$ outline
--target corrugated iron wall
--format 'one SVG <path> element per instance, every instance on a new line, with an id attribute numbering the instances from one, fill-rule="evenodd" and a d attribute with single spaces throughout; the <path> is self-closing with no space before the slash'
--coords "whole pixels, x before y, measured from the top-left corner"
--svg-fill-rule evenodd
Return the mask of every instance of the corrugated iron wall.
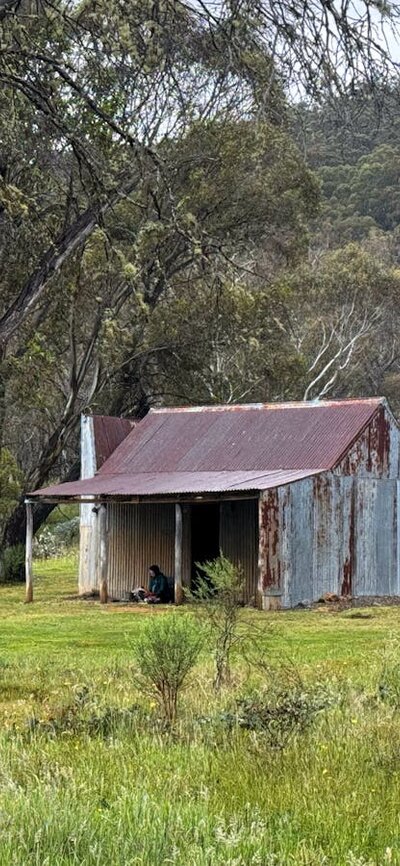
<path id="1" fill-rule="evenodd" d="M 120 598 L 124 592 L 142 584 L 147 585 L 148 568 L 153 562 L 159 564 L 164 573 L 170 576 L 174 575 L 175 506 L 168 504 L 123 504 L 119 505 L 109 504 L 108 509 L 108 589 L 111 597 Z M 224 502 L 220 506 L 220 546 L 225 555 L 243 568 L 245 579 L 244 601 L 248 602 L 256 598 L 258 579 L 258 533 L 257 520 L 258 502 L 254 500 Z M 191 571 L 191 548 L 190 505 L 183 505 L 183 583 L 189 586 Z"/>
<path id="2" fill-rule="evenodd" d="M 257 500 L 234 501 L 222 502 L 220 509 L 220 547 L 225 556 L 243 569 L 245 579 L 244 596 L 244 602 L 256 601 L 258 582 L 258 504 Z"/>
<path id="3" fill-rule="evenodd" d="M 382 408 L 333 472 L 328 472 L 261 494 L 259 509 L 260 543 L 259 575 L 264 607 L 293 606 L 300 602 L 314 600 L 329 592 L 345 595 L 381 595 L 400 594 L 400 561 L 399 446 L 399 431 L 390 414 Z"/>
<path id="4" fill-rule="evenodd" d="M 124 592 L 140 585 L 148 586 L 148 567 L 155 562 L 167 576 L 174 576 L 175 526 L 175 504 L 113 504 L 108 506 L 108 589 L 111 597 L 120 598 Z M 183 575 L 184 583 L 190 573 L 189 521 L 187 509 L 183 508 Z"/>
<path id="5" fill-rule="evenodd" d="M 108 505 L 108 530 L 109 534 L 108 549 L 108 583 L 110 596 L 118 598 L 125 591 L 141 585 L 147 586 L 148 578 L 148 567 L 155 562 L 167 576 L 174 573 L 174 541 L 175 509 L 173 505 Z"/>
<path id="6" fill-rule="evenodd" d="M 398 482 L 393 479 L 338 477 L 328 473 L 312 479 L 303 480 L 277 490 L 264 492 L 260 499 L 261 542 L 260 547 L 260 589 L 263 594 L 265 607 L 294 606 L 300 602 L 315 600 L 329 592 L 345 595 L 387 595 L 400 594 L 398 562 Z M 270 526 L 266 533 L 263 526 Z"/>

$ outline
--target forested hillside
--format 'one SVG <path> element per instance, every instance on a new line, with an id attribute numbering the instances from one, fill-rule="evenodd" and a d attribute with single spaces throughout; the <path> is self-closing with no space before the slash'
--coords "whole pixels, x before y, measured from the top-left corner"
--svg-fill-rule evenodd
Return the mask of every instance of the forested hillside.
<path id="1" fill-rule="evenodd" d="M 0 530 L 5 546 L 24 540 L 24 514 L 18 496 L 53 479 L 76 478 L 79 472 L 78 434 L 81 411 L 143 417 L 151 405 L 301 399 L 382 393 L 400 410 L 400 350 L 398 321 L 400 189 L 399 94 L 390 77 L 391 63 L 370 22 L 370 2 L 361 3 L 359 18 L 333 17 L 324 2 L 199 4 L 184 2 L 61 2 L 0 0 Z M 39 525 L 45 512 L 38 507 L 34 521 Z M 383 10 L 391 28 L 398 23 Z"/>

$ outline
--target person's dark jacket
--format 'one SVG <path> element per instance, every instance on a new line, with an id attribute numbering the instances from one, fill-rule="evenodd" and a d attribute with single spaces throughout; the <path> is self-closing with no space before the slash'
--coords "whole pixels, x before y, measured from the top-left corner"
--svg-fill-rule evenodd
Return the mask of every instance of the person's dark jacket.
<path id="1" fill-rule="evenodd" d="M 159 598 L 161 602 L 167 602 L 169 599 L 169 588 L 167 579 L 163 573 L 159 572 L 156 576 L 152 577 L 150 581 L 149 588 L 150 592 Z"/>

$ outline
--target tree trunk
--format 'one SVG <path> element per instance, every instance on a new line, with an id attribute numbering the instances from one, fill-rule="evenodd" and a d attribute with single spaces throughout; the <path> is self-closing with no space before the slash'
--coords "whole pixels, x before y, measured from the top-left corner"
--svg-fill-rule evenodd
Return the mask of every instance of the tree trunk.
<path id="1" fill-rule="evenodd" d="M 20 544 L 25 544 L 26 524 L 26 517 L 24 500 L 23 496 L 8 519 L 4 530 L 3 543 L 3 547 L 11 547 Z M 56 505 L 50 503 L 38 502 L 33 505 L 33 530 L 34 534 L 38 531 Z M 80 473 L 80 459 L 73 464 L 64 481 L 73 481 L 78 480 Z"/>

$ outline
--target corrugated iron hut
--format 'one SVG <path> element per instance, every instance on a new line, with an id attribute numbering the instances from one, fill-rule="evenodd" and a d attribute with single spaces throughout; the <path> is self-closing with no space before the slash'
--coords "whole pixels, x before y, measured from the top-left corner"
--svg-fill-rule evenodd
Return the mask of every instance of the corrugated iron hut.
<path id="1" fill-rule="evenodd" d="M 383 398 L 305 403 L 154 409 L 139 423 L 107 418 L 83 417 L 82 431 L 82 480 L 37 490 L 27 501 L 28 515 L 37 498 L 56 502 L 73 501 L 82 502 L 80 588 L 82 592 L 100 584 L 101 598 L 120 598 L 135 585 L 145 583 L 149 563 L 158 562 L 165 573 L 174 576 L 177 602 L 182 599 L 182 585 L 191 583 L 198 563 L 216 557 L 220 551 L 243 568 L 246 580 L 244 602 L 253 601 L 264 608 L 289 607 L 332 591 L 341 595 L 400 595 L 399 428 Z"/>

